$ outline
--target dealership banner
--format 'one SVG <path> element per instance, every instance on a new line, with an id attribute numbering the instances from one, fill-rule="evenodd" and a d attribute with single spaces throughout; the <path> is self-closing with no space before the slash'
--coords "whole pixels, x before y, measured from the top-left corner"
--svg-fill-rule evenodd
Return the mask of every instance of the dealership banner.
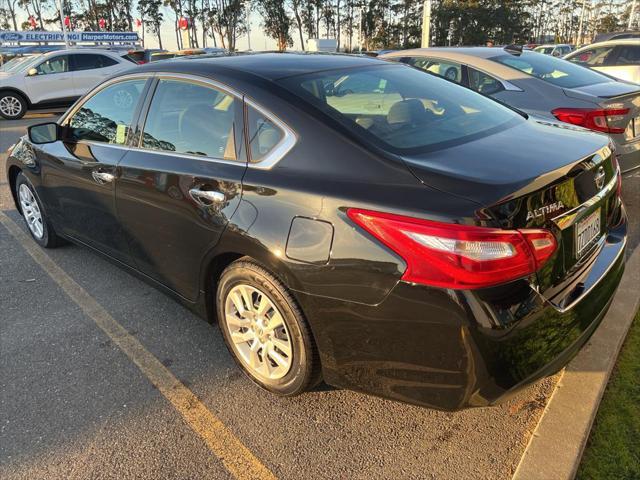
<path id="1" fill-rule="evenodd" d="M 67 31 L 67 37 L 69 42 L 137 42 L 139 39 L 138 34 L 134 32 L 89 32 Z M 0 31 L 0 42 L 64 42 L 64 35 L 62 31 Z"/>

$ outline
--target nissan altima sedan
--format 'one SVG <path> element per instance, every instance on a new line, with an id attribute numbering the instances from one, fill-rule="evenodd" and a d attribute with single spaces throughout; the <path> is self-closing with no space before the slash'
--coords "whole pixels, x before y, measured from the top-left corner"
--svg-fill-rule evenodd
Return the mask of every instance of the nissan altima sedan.
<path id="1" fill-rule="evenodd" d="M 535 116 L 555 122 L 560 121 L 611 135 L 623 172 L 640 167 L 640 85 L 618 80 L 606 75 L 555 57 L 508 46 L 504 48 L 471 47 L 459 48 L 432 48 L 408 50 L 390 53 L 381 58 L 403 62 L 463 85 Z"/>
<path id="2" fill-rule="evenodd" d="M 362 57 L 322 55 L 265 54 L 155 62 L 107 81 L 82 98 L 58 122 L 36 125 L 11 151 L 7 161 L 11 192 L 34 240 L 47 249 L 68 240 L 91 249 L 160 288 L 211 321 L 216 321 L 234 359 L 251 380 L 279 395 L 296 395 L 321 382 L 415 404 L 449 410 L 492 404 L 528 384 L 561 368 L 587 342 L 607 311 L 623 273 L 627 223 L 620 195 L 620 172 L 609 137 L 567 125 L 543 124 L 459 85 L 404 65 Z"/>

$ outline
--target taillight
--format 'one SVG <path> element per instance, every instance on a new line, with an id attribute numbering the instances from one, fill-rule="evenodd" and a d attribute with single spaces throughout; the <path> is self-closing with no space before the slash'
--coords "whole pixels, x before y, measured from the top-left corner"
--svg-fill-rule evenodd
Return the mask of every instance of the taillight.
<path id="1" fill-rule="evenodd" d="M 352 208 L 347 211 L 348 217 L 404 259 L 407 267 L 402 277 L 405 281 L 446 288 L 461 289 L 474 289 L 497 285 L 528 276 L 541 268 L 556 250 L 557 242 L 552 232 L 545 230 L 508 230 L 444 223 L 391 214 Z"/>
<path id="2" fill-rule="evenodd" d="M 616 133 L 614 134 L 624 133 L 625 127 L 615 127 L 610 124 L 623 120 L 629 112 L 629 108 L 615 109 L 593 109 L 571 108 L 557 108 L 551 112 L 560 121 L 584 127 L 593 130 L 608 133 Z"/>

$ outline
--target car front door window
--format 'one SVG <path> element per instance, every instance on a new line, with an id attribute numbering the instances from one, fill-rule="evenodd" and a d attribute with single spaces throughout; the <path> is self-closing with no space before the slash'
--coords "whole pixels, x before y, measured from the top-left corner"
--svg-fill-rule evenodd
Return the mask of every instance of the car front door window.
<path id="1" fill-rule="evenodd" d="M 36 69 L 38 75 L 45 75 L 61 73 L 67 72 L 69 70 L 68 61 L 68 55 L 62 55 L 51 58 L 38 65 Z"/>
<path id="2" fill-rule="evenodd" d="M 125 144 L 137 104 L 139 100 L 147 79 L 136 79 L 118 82 L 99 91 L 85 102 L 73 115 L 68 123 L 67 139 L 74 141 L 84 140 L 112 144 Z"/>
<path id="3" fill-rule="evenodd" d="M 410 65 L 458 83 L 462 83 L 462 69 L 461 65 L 455 62 L 434 59 L 422 57 L 410 57 L 407 62 Z"/>

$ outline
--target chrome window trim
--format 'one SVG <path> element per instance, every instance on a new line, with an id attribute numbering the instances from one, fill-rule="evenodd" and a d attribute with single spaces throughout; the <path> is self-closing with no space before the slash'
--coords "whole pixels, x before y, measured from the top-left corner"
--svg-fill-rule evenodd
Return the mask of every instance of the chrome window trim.
<path id="1" fill-rule="evenodd" d="M 294 130 L 274 114 L 253 100 L 225 84 L 209 78 L 196 75 L 171 72 L 147 72 L 143 73 L 132 73 L 111 79 L 98 86 L 84 99 L 65 113 L 57 123 L 62 126 L 66 126 L 72 116 L 88 101 L 105 88 L 114 84 L 144 78 L 186 80 L 212 87 L 232 96 L 257 110 L 284 132 L 283 138 L 263 159 L 255 163 L 243 162 L 239 160 L 230 160 L 213 157 L 188 154 L 161 150 L 157 150 L 141 147 L 142 135 L 137 146 L 121 145 L 82 140 L 77 143 L 121 149 L 168 155 L 191 159 L 198 159 L 218 163 L 247 166 L 249 168 L 268 170 L 274 167 L 293 147 L 297 142 L 298 137 Z M 142 128 L 143 133 L 146 122 L 146 116 Z M 244 128 L 244 118 L 242 127 Z"/>
<path id="2" fill-rule="evenodd" d="M 279 128 L 284 134 L 282 138 L 275 147 L 272 148 L 260 161 L 253 163 L 249 162 L 248 165 L 251 168 L 267 170 L 272 168 L 294 147 L 297 142 L 297 135 L 288 125 L 272 113 L 265 109 L 255 102 L 247 97 L 245 97 L 245 103 L 259 112 Z M 251 152 L 247 152 L 249 156 Z"/>

